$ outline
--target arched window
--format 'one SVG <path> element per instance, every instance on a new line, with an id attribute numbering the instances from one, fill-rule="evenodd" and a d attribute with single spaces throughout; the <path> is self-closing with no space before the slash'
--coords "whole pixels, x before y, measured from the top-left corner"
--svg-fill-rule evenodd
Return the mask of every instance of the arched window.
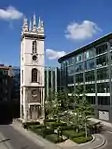
<path id="1" fill-rule="evenodd" d="M 32 53 L 37 53 L 37 42 L 35 41 L 33 41 L 32 46 Z"/>
<path id="2" fill-rule="evenodd" d="M 32 82 L 37 82 L 37 70 L 38 69 L 34 68 L 32 70 Z"/>

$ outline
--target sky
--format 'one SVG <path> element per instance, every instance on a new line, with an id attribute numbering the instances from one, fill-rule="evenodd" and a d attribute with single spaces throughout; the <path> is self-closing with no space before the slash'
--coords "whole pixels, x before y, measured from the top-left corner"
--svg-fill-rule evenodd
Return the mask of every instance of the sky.
<path id="1" fill-rule="evenodd" d="M 110 0 L 82 0 L 18 0 L 4 0 L 0 2 L 0 63 L 2 64 L 16 66 L 20 66 L 20 47 L 21 31 L 23 22 L 23 18 L 25 15 L 28 19 L 32 19 L 34 12 L 37 18 L 37 24 L 39 16 L 44 22 L 45 33 L 46 37 L 45 42 L 45 64 L 48 66 L 58 66 L 58 58 L 84 45 L 89 43 L 106 34 L 112 32 L 112 16 L 111 18 L 112 10 L 112 1 Z"/>

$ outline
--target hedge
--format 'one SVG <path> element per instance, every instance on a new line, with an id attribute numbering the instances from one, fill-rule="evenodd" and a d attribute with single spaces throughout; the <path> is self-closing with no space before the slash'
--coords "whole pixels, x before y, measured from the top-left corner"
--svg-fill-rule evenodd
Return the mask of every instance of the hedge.
<path id="1" fill-rule="evenodd" d="M 68 130 L 75 129 L 75 126 L 63 126 L 62 125 L 61 130 Z"/>
<path id="2" fill-rule="evenodd" d="M 92 136 L 88 136 L 87 138 L 85 137 L 72 138 L 73 141 L 79 144 L 84 143 L 85 143 L 92 140 Z"/>
<path id="3" fill-rule="evenodd" d="M 55 129 L 60 126 L 67 126 L 67 124 L 65 123 L 59 122 L 61 123 L 54 122 L 50 122 L 52 123 L 46 124 L 53 129 Z"/>
<path id="4" fill-rule="evenodd" d="M 29 126 L 34 125 L 40 125 L 40 123 L 38 122 L 25 122 L 27 123 L 23 123 L 23 127 L 27 129 Z"/>
<path id="5" fill-rule="evenodd" d="M 41 129 L 46 127 L 43 125 L 32 125 L 27 128 L 31 129 L 33 128 L 34 129 Z"/>

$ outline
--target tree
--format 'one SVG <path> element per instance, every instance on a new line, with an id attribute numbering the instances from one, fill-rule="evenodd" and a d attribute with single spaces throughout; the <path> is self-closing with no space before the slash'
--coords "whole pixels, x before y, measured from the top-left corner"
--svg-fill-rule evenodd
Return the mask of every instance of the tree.
<path id="1" fill-rule="evenodd" d="M 82 115 L 81 113 L 82 116 L 82 119 L 84 123 L 85 132 L 86 138 L 88 134 L 87 126 L 88 122 L 88 119 L 94 114 L 93 109 L 93 107 L 91 106 L 87 100 L 85 95 L 83 93 L 82 97 L 82 100 L 79 106 L 80 106 L 82 113 L 81 111 Z"/>
<path id="2" fill-rule="evenodd" d="M 86 138 L 88 134 L 87 126 L 88 122 L 88 118 L 92 115 L 93 115 L 94 111 L 93 113 L 93 109 L 92 107 L 89 103 L 86 98 L 86 94 L 82 88 L 80 87 L 82 86 L 78 86 L 75 91 L 75 93 L 73 93 L 73 96 L 75 104 L 75 110 L 73 110 L 73 117 L 75 117 L 71 119 L 73 120 L 74 122 L 76 118 L 76 122 L 77 126 L 78 126 L 76 131 L 78 132 L 80 130 L 81 124 L 84 128 L 85 130 L 85 134 Z"/>

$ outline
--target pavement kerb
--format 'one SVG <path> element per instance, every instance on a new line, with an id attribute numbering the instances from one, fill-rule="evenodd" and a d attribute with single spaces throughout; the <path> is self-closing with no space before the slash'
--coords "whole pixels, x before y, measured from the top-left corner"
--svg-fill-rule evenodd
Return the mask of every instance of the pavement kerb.
<path id="1" fill-rule="evenodd" d="M 102 139 L 103 140 L 101 144 L 95 147 L 92 148 L 95 149 L 102 147 L 106 142 L 106 140 L 104 136 L 99 134 Z"/>

